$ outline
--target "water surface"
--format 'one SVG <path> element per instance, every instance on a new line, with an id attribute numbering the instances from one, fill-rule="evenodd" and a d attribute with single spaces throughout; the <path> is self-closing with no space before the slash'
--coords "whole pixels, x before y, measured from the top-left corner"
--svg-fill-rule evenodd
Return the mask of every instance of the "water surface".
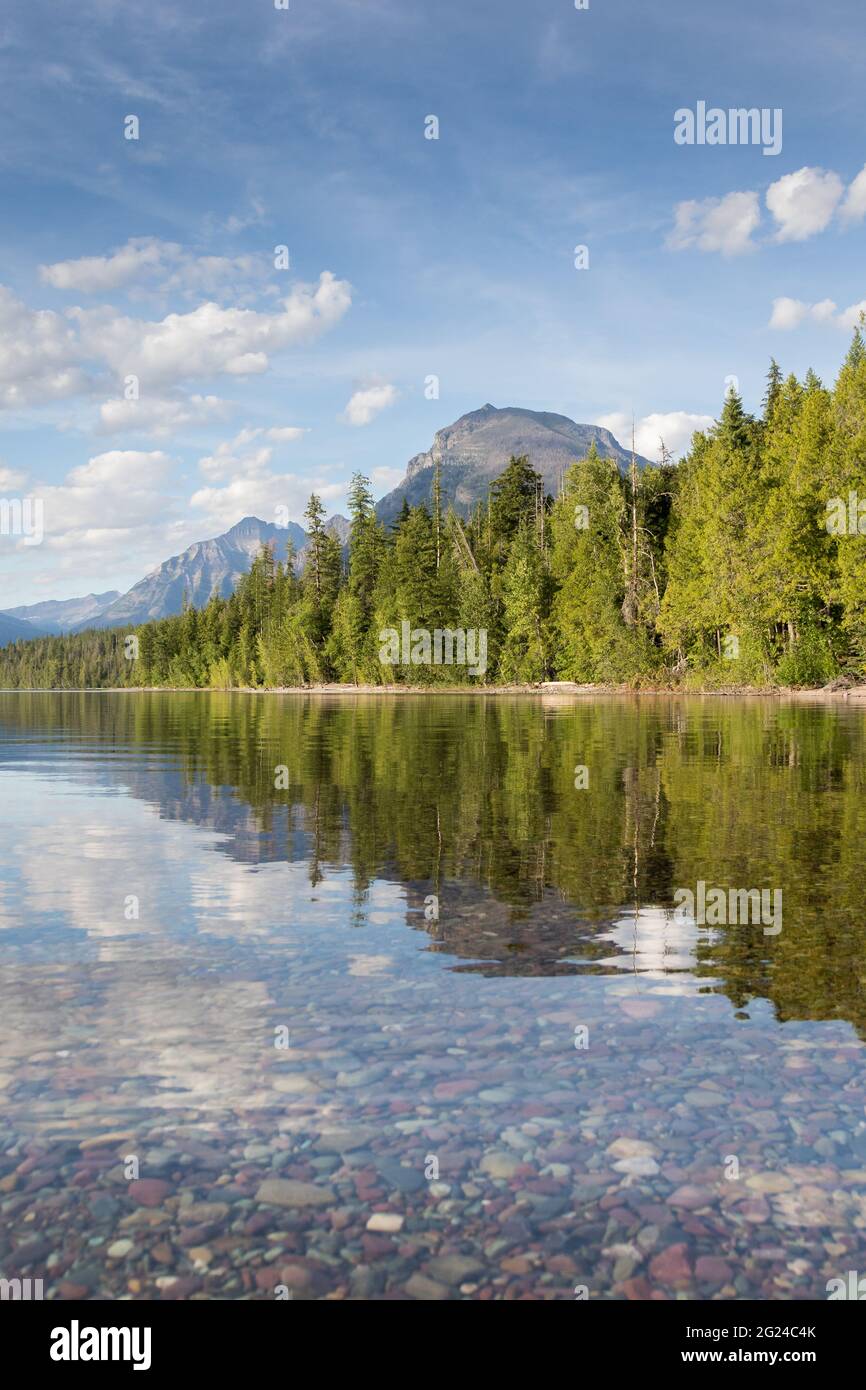
<path id="1" fill-rule="evenodd" d="M 43 1277 L 46 1298 L 568 1298 L 825 1298 L 827 1281 L 866 1268 L 866 926 L 862 909 L 866 716 L 854 708 L 724 699 L 584 699 L 19 693 L 0 695 L 0 810 L 5 871 L 0 889 L 0 1277 Z M 698 884 L 783 891 L 779 934 L 752 923 L 704 925 L 674 908 L 676 890 Z"/>

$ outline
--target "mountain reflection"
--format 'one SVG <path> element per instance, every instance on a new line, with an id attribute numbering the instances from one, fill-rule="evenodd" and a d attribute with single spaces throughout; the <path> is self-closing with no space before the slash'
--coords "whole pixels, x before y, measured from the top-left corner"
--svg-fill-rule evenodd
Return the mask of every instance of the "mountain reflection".
<path id="1" fill-rule="evenodd" d="M 248 943 L 274 940 L 286 909 L 302 918 L 301 899 L 316 895 L 319 927 L 331 891 L 334 918 L 376 928 L 377 896 L 387 888 L 387 912 L 401 911 L 430 953 L 449 958 L 453 968 L 493 976 L 591 975 L 630 971 L 677 987 L 725 994 L 740 1012 L 756 999 L 770 1000 L 779 1019 L 843 1019 L 866 1028 L 866 929 L 861 908 L 860 848 L 866 831 L 864 715 L 854 709 L 758 700 L 627 698 L 540 702 L 508 697 L 296 697 L 158 693 L 102 695 L 36 693 L 0 695 L 0 769 L 148 806 L 165 822 L 191 824 L 210 835 L 209 851 L 259 872 L 259 888 L 233 904 L 231 880 L 207 874 L 189 890 L 198 928 Z M 105 861 L 107 881 L 135 882 L 135 866 L 113 871 L 127 841 L 121 811 L 116 822 L 88 831 L 70 824 L 67 841 L 33 845 L 49 862 L 37 911 L 56 914 L 86 891 L 74 882 L 83 858 Z M 701 927 L 673 916 L 674 892 L 699 882 L 783 890 L 784 929 L 771 939 L 756 925 Z M 90 880 L 79 924 L 105 941 L 147 931 L 177 937 L 190 928 L 188 911 L 166 900 L 148 920 L 108 923 L 101 885 Z M 0 895 L 0 923 L 16 928 L 13 884 Z M 577 788 L 576 768 L 588 768 L 588 787 Z M 292 869 L 280 880 L 264 874 L 281 865 Z"/>

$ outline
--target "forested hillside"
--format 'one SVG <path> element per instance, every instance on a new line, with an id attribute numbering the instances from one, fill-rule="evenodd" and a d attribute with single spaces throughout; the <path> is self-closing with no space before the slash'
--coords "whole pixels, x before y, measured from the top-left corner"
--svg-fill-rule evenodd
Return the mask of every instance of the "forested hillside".
<path id="1" fill-rule="evenodd" d="M 678 466 L 666 461 L 626 476 L 593 449 L 567 471 L 558 498 L 547 497 L 529 458 L 513 458 L 467 522 L 442 509 L 436 476 L 428 505 L 407 505 L 388 528 L 377 519 L 368 481 L 356 474 L 349 495 L 352 526 L 347 569 L 315 495 L 307 508 L 308 560 L 302 577 L 264 548 L 232 596 L 141 627 L 16 643 L 0 654 L 0 686 L 7 688 L 164 685 L 232 687 L 313 684 L 330 680 L 376 684 L 524 683 L 552 679 L 643 684 L 823 684 L 841 672 L 860 678 L 866 667 L 866 349 L 859 329 L 832 390 L 810 372 L 802 382 L 771 365 L 762 413 L 752 418 L 735 392 L 728 395 L 715 428 L 694 438 L 690 454 Z M 461 629 L 487 632 L 486 671 L 473 677 L 465 665 L 383 663 L 383 633 L 407 623 L 414 630 Z"/>

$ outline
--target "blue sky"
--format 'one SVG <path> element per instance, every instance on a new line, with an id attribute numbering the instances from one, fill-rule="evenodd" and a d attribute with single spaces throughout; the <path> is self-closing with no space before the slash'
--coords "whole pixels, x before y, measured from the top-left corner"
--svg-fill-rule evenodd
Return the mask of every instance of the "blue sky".
<path id="1" fill-rule="evenodd" d="M 730 375 L 756 409 L 771 354 L 788 370 L 834 376 L 866 289 L 862 257 L 866 193 L 862 84 L 866 39 L 860 0 L 826 0 L 819 6 L 733 0 L 724 6 L 630 0 L 485 0 L 290 0 L 286 11 L 269 0 L 151 0 L 141 7 L 111 0 L 11 0 L 0 19 L 0 496 L 43 498 L 45 538 L 38 546 L 0 535 L 0 607 L 133 584 L 152 564 L 254 512 L 271 521 L 278 506 L 298 520 L 313 488 L 337 512 L 352 471 L 366 471 L 382 495 L 439 428 L 486 402 L 556 411 L 624 433 L 633 410 L 641 449 L 654 456 L 659 433 L 679 450 L 695 426 L 717 414 Z M 707 106 L 782 109 L 782 151 L 768 157 L 759 145 L 676 145 L 675 111 Z M 274 247 L 289 247 L 290 269 L 276 269 Z M 575 269 L 575 246 L 588 247 L 589 269 Z M 127 116 L 139 118 L 139 139 L 124 139 Z M 438 117 L 439 139 L 425 139 L 425 119 Z M 439 399 L 424 394 L 429 376 L 439 377 Z"/>

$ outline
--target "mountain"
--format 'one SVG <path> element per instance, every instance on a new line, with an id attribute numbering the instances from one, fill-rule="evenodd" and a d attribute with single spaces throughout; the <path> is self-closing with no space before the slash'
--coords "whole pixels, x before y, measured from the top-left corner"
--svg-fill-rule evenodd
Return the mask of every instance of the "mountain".
<path id="1" fill-rule="evenodd" d="M 435 434 L 431 449 L 410 459 L 404 480 L 376 505 L 380 519 L 390 524 L 400 511 L 405 497 L 411 506 L 430 501 L 435 464 L 440 463 L 443 506 L 451 503 L 459 514 L 467 516 L 477 501 L 486 501 L 489 484 L 505 469 L 511 456 L 528 455 L 532 466 L 543 476 L 547 493 L 557 495 L 560 479 L 571 463 L 585 456 L 593 442 L 601 455 L 614 459 L 622 472 L 629 466 L 631 456 L 606 428 L 576 423 L 565 416 L 515 407 L 497 408 L 488 403 Z M 638 466 L 644 467 L 649 462 L 638 455 Z"/>
<path id="2" fill-rule="evenodd" d="M 282 528 L 253 517 L 244 518 L 222 536 L 195 544 L 157 567 L 124 595 L 115 590 L 82 598 L 25 605 L 0 614 L 0 646 L 19 639 L 97 628 L 134 625 L 182 612 L 185 597 L 197 608 L 203 607 L 213 595 L 229 596 L 264 544 L 272 544 L 276 558 L 285 562 L 289 540 L 295 551 L 295 568 L 302 573 L 308 551 L 308 536 L 301 526 L 293 522 Z M 324 523 L 346 552 L 351 522 L 337 514 Z"/>
<path id="3" fill-rule="evenodd" d="M 120 591 L 111 590 L 100 594 L 90 594 L 83 597 L 59 601 L 51 600 L 5 610 L 5 616 L 22 620 L 37 629 L 39 634 L 61 634 L 83 625 L 91 625 L 120 595 Z"/>
<path id="4" fill-rule="evenodd" d="M 85 620 L 77 624 L 75 630 L 137 624 L 180 613 L 186 596 L 194 607 L 203 607 L 215 593 L 227 598 L 251 565 L 263 544 L 273 544 L 276 559 L 285 560 L 288 539 L 298 551 L 307 541 L 306 533 L 294 522 L 282 528 L 254 517 L 246 517 L 221 536 L 192 545 L 182 553 L 167 560 L 101 612 L 95 619 Z"/>
<path id="5" fill-rule="evenodd" d="M 18 640 L 29 640 L 47 634 L 33 624 L 8 615 L 0 612 L 0 649 Z"/>
<path id="6" fill-rule="evenodd" d="M 386 524 L 394 521 L 406 497 L 411 505 L 430 502 L 435 464 L 440 463 L 443 502 L 466 516 L 477 501 L 486 501 L 490 484 L 503 471 L 512 455 L 526 454 L 545 480 L 546 491 L 556 495 L 562 474 L 594 444 L 602 455 L 612 458 L 624 472 L 631 458 L 609 431 L 598 426 L 579 424 L 565 416 L 515 407 L 497 408 L 489 403 L 436 433 L 431 449 L 410 459 L 404 480 L 376 505 L 377 514 Z M 12 609 L 0 616 L 0 643 L 56 632 L 135 625 L 182 612 L 185 599 L 200 609 L 216 593 L 226 598 L 249 569 L 262 544 L 272 544 L 277 559 L 285 560 L 288 539 L 296 551 L 296 568 L 300 573 L 306 563 L 308 536 L 296 522 L 284 529 L 248 516 L 223 535 L 195 544 L 163 563 L 122 596 L 115 591 L 62 601 L 50 601 Z M 337 514 L 325 524 L 346 552 L 350 528 L 349 520 Z M 639 467 L 649 462 L 638 456 Z"/>

